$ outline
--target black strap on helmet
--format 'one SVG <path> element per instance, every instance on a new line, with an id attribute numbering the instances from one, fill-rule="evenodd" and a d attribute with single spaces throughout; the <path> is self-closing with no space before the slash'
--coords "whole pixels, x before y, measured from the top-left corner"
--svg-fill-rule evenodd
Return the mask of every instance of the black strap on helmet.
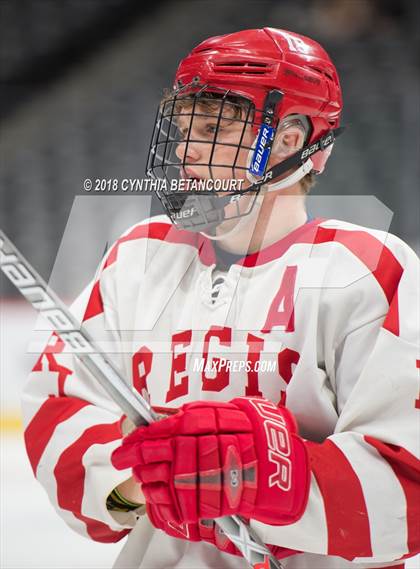
<path id="1" fill-rule="evenodd" d="M 283 161 L 277 164 L 265 173 L 261 180 L 256 182 L 246 189 L 232 192 L 228 195 L 219 198 L 215 203 L 215 207 L 218 209 L 224 208 L 231 201 L 232 195 L 245 195 L 251 192 L 259 192 L 263 184 L 275 179 L 288 170 L 295 166 L 303 164 L 307 159 L 317 151 L 324 150 L 334 142 L 336 138 L 342 134 L 346 127 L 340 127 L 331 130 L 314 142 L 303 147 L 300 150 Z M 196 192 L 204 194 L 207 192 Z"/>
<path id="2" fill-rule="evenodd" d="M 330 130 L 324 135 L 316 141 L 301 148 L 300 150 L 283 161 L 277 164 L 265 173 L 262 179 L 246 190 L 249 190 L 255 186 L 260 186 L 270 180 L 273 180 L 294 166 L 303 164 L 309 157 L 318 151 L 324 150 L 334 142 L 337 137 L 341 135 L 344 130 L 344 126 L 339 128 Z"/>

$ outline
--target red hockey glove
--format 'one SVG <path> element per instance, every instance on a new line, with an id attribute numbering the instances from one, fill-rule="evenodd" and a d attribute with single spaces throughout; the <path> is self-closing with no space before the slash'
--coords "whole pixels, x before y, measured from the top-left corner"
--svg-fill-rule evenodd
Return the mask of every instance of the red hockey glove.
<path id="1" fill-rule="evenodd" d="M 262 398 L 244 398 L 235 398 L 230 403 L 212 402 L 197 402 L 184 405 L 177 414 L 145 427 L 138 428 L 124 439 L 121 447 L 113 451 L 112 462 L 117 469 L 132 467 L 135 478 L 142 483 L 142 490 L 148 502 L 160 519 L 176 524 L 189 523 L 195 524 L 201 519 L 212 519 L 227 515 L 237 514 L 273 525 L 289 524 L 298 520 L 305 510 L 309 488 L 309 469 L 305 443 L 296 433 L 296 426 L 292 415 L 287 409 Z"/>

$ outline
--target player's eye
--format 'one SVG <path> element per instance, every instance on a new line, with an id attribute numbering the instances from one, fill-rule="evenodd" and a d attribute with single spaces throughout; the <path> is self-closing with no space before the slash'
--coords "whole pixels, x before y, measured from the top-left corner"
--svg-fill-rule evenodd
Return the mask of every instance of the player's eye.
<path id="1" fill-rule="evenodd" d="M 221 129 L 219 125 L 219 130 L 217 124 L 214 124 L 208 123 L 205 128 L 205 130 L 206 134 L 210 134 L 214 135 L 218 130 L 220 131 Z"/>

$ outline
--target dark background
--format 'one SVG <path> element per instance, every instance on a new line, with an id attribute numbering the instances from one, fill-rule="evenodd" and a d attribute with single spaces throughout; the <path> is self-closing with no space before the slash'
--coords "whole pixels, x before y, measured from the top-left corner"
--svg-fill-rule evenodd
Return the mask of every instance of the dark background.
<path id="1" fill-rule="evenodd" d="M 156 108 L 164 87 L 170 86 L 178 62 L 195 45 L 207 37 L 249 28 L 269 26 L 287 29 L 308 35 L 319 41 L 329 52 L 339 71 L 344 94 L 346 132 L 337 142 L 325 173 L 313 191 L 325 195 L 374 195 L 394 213 L 390 229 L 417 249 L 419 244 L 419 27 L 419 2 L 415 0 L 194 0 L 141 2 L 137 0 L 0 0 L 0 66 L 1 88 L 0 191 L 1 227 L 10 235 L 43 275 L 48 277 L 57 254 L 75 196 L 84 194 L 82 186 L 84 178 L 143 178 L 145 161 Z M 89 232 L 92 236 L 109 222 L 110 202 L 108 198 L 95 201 L 94 214 L 81 221 L 84 228 L 72 254 L 59 272 L 63 280 L 74 278 L 75 257 L 90 255 Z M 15 293 L 5 284 L 6 295 Z M 153 203 L 153 212 L 158 212 L 158 205 Z"/>

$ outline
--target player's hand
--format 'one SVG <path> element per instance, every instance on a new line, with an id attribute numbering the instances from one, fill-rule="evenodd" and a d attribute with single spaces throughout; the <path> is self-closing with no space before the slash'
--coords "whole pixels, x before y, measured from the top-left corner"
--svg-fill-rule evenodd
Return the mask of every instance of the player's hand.
<path id="1" fill-rule="evenodd" d="M 309 469 L 305 444 L 297 434 L 295 422 L 290 411 L 262 398 L 243 398 L 235 398 L 230 403 L 212 402 L 197 402 L 184 405 L 177 414 L 147 426 L 138 428 L 126 437 L 112 456 L 113 465 L 119 469 L 131 467 L 135 478 L 142 484 L 142 490 L 148 503 L 162 520 L 175 524 L 190 523 L 195 524 L 200 520 L 236 514 L 272 525 L 291 524 L 300 518 L 306 506 L 309 487 Z"/>

